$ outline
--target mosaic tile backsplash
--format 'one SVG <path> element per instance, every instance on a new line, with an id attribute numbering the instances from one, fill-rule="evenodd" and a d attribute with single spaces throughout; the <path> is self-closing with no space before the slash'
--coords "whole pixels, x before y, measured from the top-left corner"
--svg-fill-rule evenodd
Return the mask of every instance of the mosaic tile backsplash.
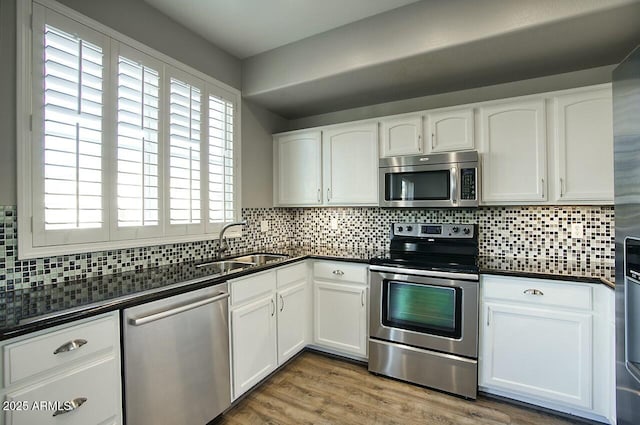
<path id="1" fill-rule="evenodd" d="M 567 259 L 581 261 L 614 262 L 614 207 L 590 207 L 487 207 L 463 210 L 390 209 L 372 208 L 267 208 L 243 209 L 242 214 L 249 224 L 244 228 L 243 237 L 229 240 L 230 254 L 254 250 L 266 250 L 293 245 L 324 246 L 334 249 L 363 250 L 383 250 L 388 246 L 390 223 L 404 221 L 477 223 L 479 227 L 481 255 L 514 258 Z M 217 239 L 211 240 L 80 254 L 20 261 L 17 257 L 16 206 L 0 206 L 0 291 L 8 290 L 91 277 L 212 257 L 217 250 Z M 583 223 L 584 237 L 579 240 L 570 236 L 571 223 Z M 269 232 L 261 232 L 259 223 L 264 220 L 269 222 Z M 338 230 L 332 230 L 330 224 L 332 219 L 337 220 Z"/>

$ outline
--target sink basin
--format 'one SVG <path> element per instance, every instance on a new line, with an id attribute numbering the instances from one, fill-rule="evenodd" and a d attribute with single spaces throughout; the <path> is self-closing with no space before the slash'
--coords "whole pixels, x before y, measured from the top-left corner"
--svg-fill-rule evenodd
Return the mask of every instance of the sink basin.
<path id="1" fill-rule="evenodd" d="M 266 264 L 271 262 L 280 261 L 289 257 L 287 255 L 277 254 L 254 254 L 235 258 L 231 261 L 247 262 L 252 263 L 258 266 Z"/>
<path id="2" fill-rule="evenodd" d="M 217 261 L 206 263 L 200 264 L 195 267 L 199 268 L 206 267 L 211 269 L 215 273 L 226 273 L 254 266 L 257 264 L 252 262 L 246 261 L 240 261 L 230 260 L 224 261 Z"/>
<path id="3" fill-rule="evenodd" d="M 197 268 L 205 268 L 213 274 L 220 274 L 229 273 L 242 270 L 251 267 L 259 266 L 289 258 L 287 255 L 275 254 L 254 254 L 234 258 L 226 260 L 213 261 L 196 265 Z"/>

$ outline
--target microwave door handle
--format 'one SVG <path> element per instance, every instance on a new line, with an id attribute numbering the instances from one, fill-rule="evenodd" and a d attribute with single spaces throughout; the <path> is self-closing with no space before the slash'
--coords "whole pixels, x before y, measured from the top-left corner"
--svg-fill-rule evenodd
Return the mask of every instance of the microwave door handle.
<path id="1" fill-rule="evenodd" d="M 450 171 L 450 175 L 451 183 L 450 185 L 451 189 L 450 197 L 452 204 L 457 204 L 457 193 L 458 189 L 457 178 L 457 169 L 456 167 L 452 167 Z"/>

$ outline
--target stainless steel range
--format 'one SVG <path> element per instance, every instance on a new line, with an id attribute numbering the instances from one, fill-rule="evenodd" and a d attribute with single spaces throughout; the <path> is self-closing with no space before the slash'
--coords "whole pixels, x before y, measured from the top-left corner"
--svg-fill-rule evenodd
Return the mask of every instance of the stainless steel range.
<path id="1" fill-rule="evenodd" d="M 475 399 L 477 395 L 478 319 L 478 244 L 477 225 L 460 224 L 393 223 L 391 230 L 390 249 L 386 255 L 370 260 L 370 304 L 369 371 Z"/>

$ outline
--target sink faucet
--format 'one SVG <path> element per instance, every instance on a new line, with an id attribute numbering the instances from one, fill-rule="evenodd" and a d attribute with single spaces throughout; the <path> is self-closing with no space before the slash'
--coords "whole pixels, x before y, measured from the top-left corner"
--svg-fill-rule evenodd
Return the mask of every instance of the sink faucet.
<path id="1" fill-rule="evenodd" d="M 224 235 L 228 228 L 235 226 L 243 226 L 248 224 L 246 219 L 239 222 L 235 222 L 229 223 L 223 226 L 222 230 L 220 231 L 219 240 L 218 257 L 222 257 L 222 254 L 229 249 L 227 241 L 224 239 Z"/>

